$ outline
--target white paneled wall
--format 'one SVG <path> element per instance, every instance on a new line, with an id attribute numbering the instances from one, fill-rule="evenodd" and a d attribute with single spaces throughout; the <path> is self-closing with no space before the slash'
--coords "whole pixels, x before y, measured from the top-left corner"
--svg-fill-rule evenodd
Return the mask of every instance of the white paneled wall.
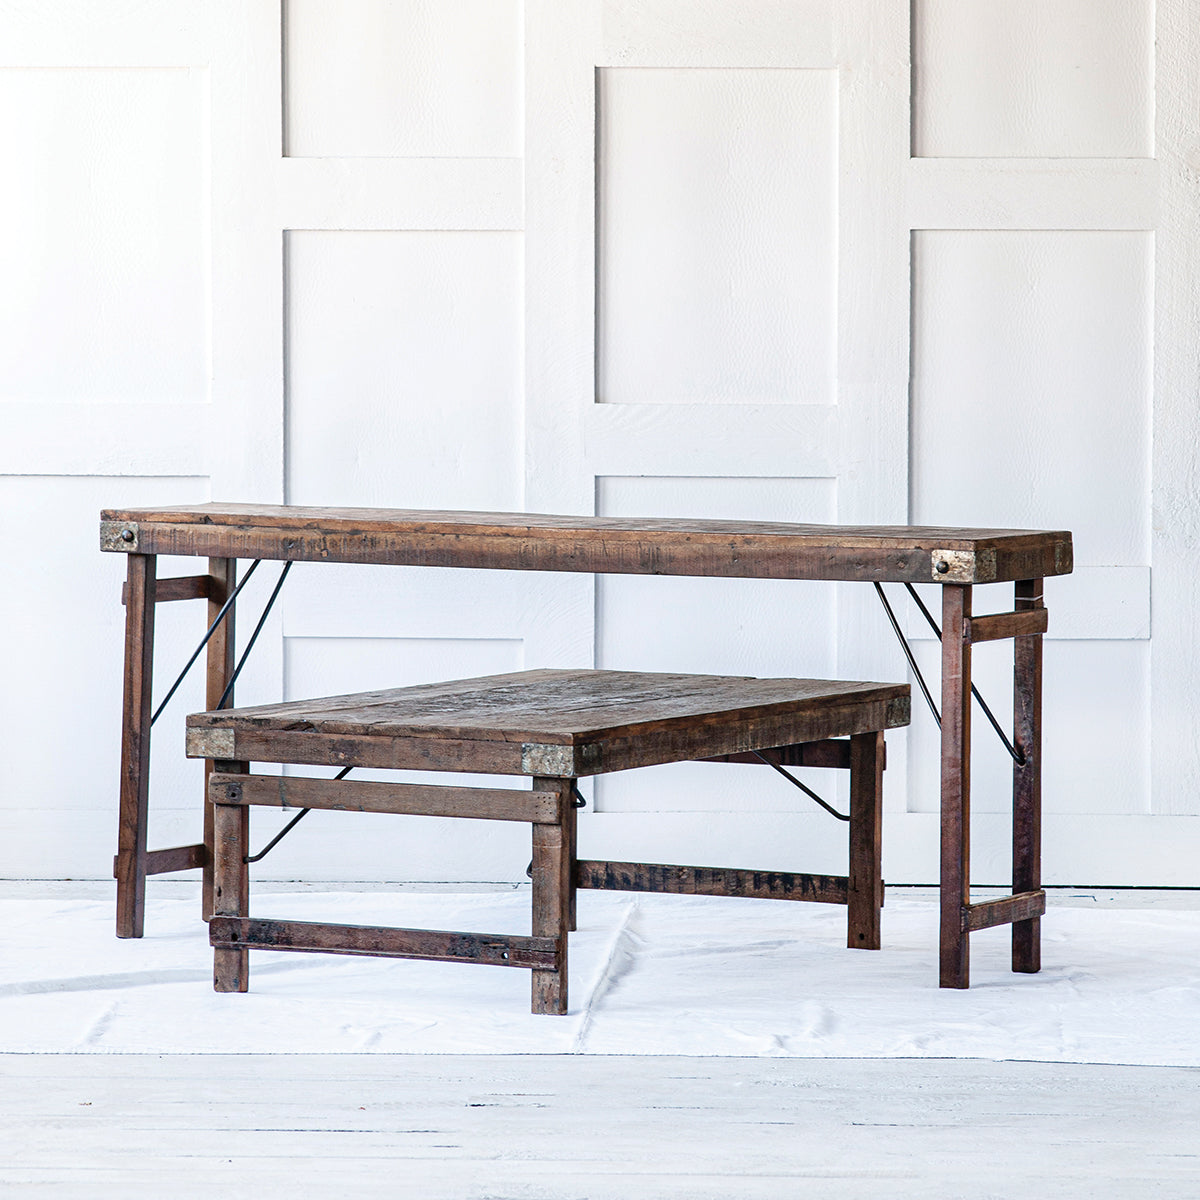
<path id="1" fill-rule="evenodd" d="M 612 403 L 830 403 L 834 401 L 836 75 L 835 71 L 607 69 L 598 74 L 598 262 L 597 400 Z"/>
<path id="2" fill-rule="evenodd" d="M 0 196 L 0 511 L 24 538 L 0 607 L 13 679 L 0 713 L 15 747 L 0 769 L 0 875 L 106 876 L 115 838 L 122 562 L 94 549 L 100 506 L 219 499 L 815 521 L 948 523 L 1073 529 L 1077 574 L 1050 582 L 1045 725 L 1046 878 L 1056 883 L 1200 883 L 1200 652 L 1194 447 L 1200 440 L 1200 185 L 1195 172 L 1200 0 L 352 0 L 166 0 L 153 6 L 50 0 L 0 14 L 0 146 L 11 180 Z M 868 588 L 844 585 L 303 566 L 295 568 L 238 691 L 249 702 L 551 665 L 903 679 L 905 665 Z M 843 829 L 754 768 L 693 764 L 589 783 L 583 851 L 600 856 L 839 870 Z M 356 822 L 318 813 L 263 865 L 266 875 L 359 879 L 523 879 L 526 831 L 485 828 L 461 847 L 438 820 Z M 917 699 L 911 734 L 889 736 L 884 872 L 891 881 L 930 882 L 937 871 L 936 729 Z M 181 716 L 201 702 L 191 681 L 156 728 L 152 787 L 155 845 L 195 840 L 198 770 L 180 757 Z M 1006 877 L 1008 762 L 981 718 L 976 720 L 974 864 L 979 883 Z M 201 605 L 162 606 L 158 695 L 201 630 Z M 1002 720 L 1012 715 L 1003 647 L 977 651 L 979 685 Z M 923 666 L 936 677 L 936 648 L 918 615 L 900 604 Z M 1008 607 L 1009 589 L 978 589 L 977 611 Z M 266 565 L 247 594 L 262 599 L 278 569 Z M 842 784 L 816 772 L 811 780 L 836 800 Z M 280 823 L 256 815 L 256 844 Z"/>

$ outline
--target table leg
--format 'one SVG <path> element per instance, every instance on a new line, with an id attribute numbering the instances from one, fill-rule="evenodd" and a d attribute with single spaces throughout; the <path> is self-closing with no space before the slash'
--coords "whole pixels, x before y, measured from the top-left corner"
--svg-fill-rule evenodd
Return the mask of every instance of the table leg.
<path id="1" fill-rule="evenodd" d="M 1037 634 L 1016 637 L 1014 645 L 1014 744 L 1025 760 L 1014 765 L 1013 794 L 1013 891 L 1017 894 L 1039 890 L 1041 886 L 1041 730 L 1043 636 Z M 1014 972 L 1035 973 L 1040 970 L 1040 917 L 1014 923 L 1012 933 L 1012 968 Z M 1015 585 L 1015 607 L 1018 612 L 1043 608 L 1043 580 L 1019 580 Z"/>
<path id="2" fill-rule="evenodd" d="M 537 791 L 556 791 L 558 795 L 558 824 L 532 824 L 533 857 L 532 936 L 556 939 L 558 946 L 558 970 L 534 969 L 532 973 L 532 1013 L 564 1015 L 568 1010 L 568 937 L 570 901 L 570 866 L 571 848 L 568 827 L 573 801 L 570 780 L 535 776 L 532 788 Z"/>
<path id="3" fill-rule="evenodd" d="M 245 860 L 249 853 L 249 805 L 214 804 L 214 840 L 215 878 L 213 898 L 213 916 L 247 917 L 249 913 L 249 874 Z M 218 945 L 214 950 L 214 990 L 218 992 L 247 992 L 249 987 L 248 950 Z M 219 761 L 213 766 L 222 773 L 245 774 L 249 772 L 250 763 Z"/>
<path id="4" fill-rule="evenodd" d="M 881 910 L 883 898 L 883 884 L 880 867 L 882 814 L 882 779 L 884 756 L 884 732 L 878 731 L 851 736 L 850 742 L 850 837 L 848 903 L 848 947 L 878 950 L 881 945 Z"/>
<path id="5" fill-rule="evenodd" d="M 131 939 L 143 936 L 146 868 L 151 706 L 156 575 L 156 555 L 129 554 L 127 570 L 125 655 L 124 659 L 123 708 L 118 844 L 116 861 L 117 903 L 116 936 Z"/>
<path id="6" fill-rule="evenodd" d="M 964 635 L 964 620 L 971 616 L 971 586 L 947 585 L 943 586 L 942 637 L 941 782 L 941 885 L 940 986 L 952 988 L 969 987 L 969 940 L 963 917 L 970 895 L 970 728 L 971 706 L 971 645 Z"/>
<path id="7" fill-rule="evenodd" d="M 208 643 L 206 666 L 206 708 L 211 711 L 216 708 L 234 667 L 235 635 L 235 608 L 231 607 L 225 618 Z M 202 898 L 202 918 L 207 921 L 213 913 L 214 872 L 213 868 L 214 822 L 213 805 L 208 795 L 208 781 L 213 769 L 212 760 L 206 760 L 204 765 L 203 840 L 206 851 L 206 859 L 203 869 Z M 208 572 L 212 581 L 207 608 L 207 624 L 211 626 L 236 585 L 237 559 L 216 558 L 208 560 Z"/>

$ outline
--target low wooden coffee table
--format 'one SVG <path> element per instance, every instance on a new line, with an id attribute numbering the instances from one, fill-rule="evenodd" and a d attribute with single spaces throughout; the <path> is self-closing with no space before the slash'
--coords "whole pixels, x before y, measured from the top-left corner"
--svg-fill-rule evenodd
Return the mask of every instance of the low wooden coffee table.
<path id="1" fill-rule="evenodd" d="M 841 903 L 848 907 L 847 946 L 875 950 L 880 946 L 883 731 L 909 723 L 908 685 L 580 670 L 542 670 L 383 691 L 198 714 L 188 717 L 187 754 L 212 762 L 208 796 L 215 806 L 214 909 L 210 925 L 217 991 L 248 990 L 248 949 L 309 951 L 485 963 L 532 969 L 534 1013 L 567 1012 L 567 931 L 573 929 L 577 887 Z M 248 864 L 249 808 L 256 805 L 529 822 L 532 829 L 532 937 L 250 919 Z M 810 757 L 842 762 L 850 771 L 849 870 L 846 877 L 714 867 L 576 860 L 576 779 L 660 763 L 761 755 L 770 762 L 803 761 L 810 744 Z M 250 762 L 477 773 L 531 777 L 532 791 L 250 774 Z"/>

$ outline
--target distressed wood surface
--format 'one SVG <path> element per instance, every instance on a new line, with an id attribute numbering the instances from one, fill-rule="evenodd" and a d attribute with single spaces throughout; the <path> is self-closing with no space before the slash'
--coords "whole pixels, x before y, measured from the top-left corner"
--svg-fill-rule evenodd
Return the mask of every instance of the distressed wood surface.
<path id="1" fill-rule="evenodd" d="M 556 798 L 532 791 L 364 781 L 302 778 L 291 776 L 213 774 L 208 787 L 215 803 L 384 813 L 547 823 L 553 823 L 559 818 Z"/>
<path id="2" fill-rule="evenodd" d="M 804 901 L 837 904 L 847 904 L 847 877 L 745 869 L 587 860 L 579 860 L 575 873 L 577 886 L 583 889 Z"/>
<path id="3" fill-rule="evenodd" d="M 1014 744 L 1024 757 L 1024 763 L 1013 763 L 1013 892 L 1035 892 L 1041 888 L 1042 802 L 1041 792 L 1043 655 L 1043 638 L 1035 633 L 1018 637 L 1014 644 Z M 1022 973 L 1036 973 L 1041 969 L 1039 914 L 1030 914 L 1027 919 L 1014 921 L 1012 933 L 1012 970 Z M 1033 614 L 1044 612 L 1043 583 L 1039 580 L 1017 581 L 1014 591 L 1017 610 Z"/>
<path id="4" fill-rule="evenodd" d="M 210 640 L 206 652 L 205 675 L 205 703 L 208 708 L 215 709 L 235 668 L 236 605 L 230 610 Z M 210 558 L 208 564 L 208 598 L 205 628 L 210 628 L 236 586 L 237 560 L 232 558 Z M 204 763 L 203 822 L 203 842 L 210 852 L 203 866 L 202 887 L 202 918 L 208 920 L 213 912 L 214 878 L 211 851 L 213 843 L 214 817 L 208 789 L 208 781 L 213 771 L 213 761 L 209 760 Z"/>
<path id="5" fill-rule="evenodd" d="M 211 745 L 233 732 L 222 752 L 253 761 L 470 771 L 567 777 L 828 738 L 908 724 L 908 685 L 580 670 L 544 670 L 193 715 L 188 717 L 188 753 L 195 757 L 215 757 Z"/>
<path id="6" fill-rule="evenodd" d="M 213 913 L 210 923 L 222 919 L 240 920 L 248 917 L 249 895 L 248 869 L 244 861 L 249 852 L 249 809 L 217 804 L 214 808 L 214 866 Z M 220 943 L 214 939 L 214 989 L 218 992 L 247 992 L 249 988 L 249 961 L 247 948 L 230 940 Z"/>
<path id="7" fill-rule="evenodd" d="M 1026 922 L 1046 914 L 1046 897 L 1044 891 L 1037 890 L 968 905 L 962 910 L 962 928 L 967 931 L 976 931 L 1006 924 L 1013 924 L 1015 929 L 1018 923 Z"/>
<path id="8" fill-rule="evenodd" d="M 847 738 L 816 741 L 769 748 L 760 752 L 781 766 L 800 766 L 839 769 L 850 769 L 850 743 Z M 754 751 L 708 757 L 702 761 L 747 764 L 761 764 L 761 759 Z"/>
<path id="9" fill-rule="evenodd" d="M 1044 608 L 974 617 L 967 620 L 964 635 L 972 644 L 995 640 L 1005 640 L 1021 636 L 1028 636 L 1046 633 L 1048 628 L 1048 614 Z"/>
<path id="10" fill-rule="evenodd" d="M 156 603 L 162 603 L 183 600 L 209 598 L 214 580 L 208 575 L 163 578 L 156 581 Z M 126 605 L 128 594 L 128 582 L 122 585 L 121 603 Z"/>
<path id="11" fill-rule="evenodd" d="M 552 797 L 557 807 L 558 824 L 532 826 L 532 935 L 553 942 L 557 950 L 554 964 L 534 970 L 531 980 L 531 1012 L 541 1015 L 565 1015 L 568 1010 L 568 933 L 570 926 L 572 877 L 571 860 L 574 846 L 564 820 L 573 800 L 571 781 L 540 777 L 533 780 L 533 791 Z"/>
<path id="12" fill-rule="evenodd" d="M 209 923 L 210 941 L 218 953 L 243 954 L 249 949 L 323 953 L 475 963 L 553 971 L 559 961 L 557 944 L 553 938 L 433 930 L 258 919 L 218 915 Z"/>
<path id="13" fill-rule="evenodd" d="M 126 610 L 118 845 L 115 873 L 117 884 L 116 936 L 133 939 L 143 935 L 145 891 L 153 663 L 154 620 L 156 596 L 156 558 L 134 553 L 127 562 Z"/>
<path id="14" fill-rule="evenodd" d="M 827 703 L 873 702 L 905 695 L 908 687 L 899 684 L 790 678 L 762 679 L 749 677 L 580 669 L 540 669 L 398 688 L 240 708 L 189 716 L 189 727 L 286 730 L 340 734 L 369 732 L 377 736 L 466 738 L 576 744 L 602 737 L 638 736 L 668 728 L 815 710 Z"/>
<path id="15" fill-rule="evenodd" d="M 210 504 L 152 509 L 113 509 L 102 512 L 102 549 L 123 552 L 478 568 L 869 581 L 986 583 L 1070 573 L 1073 546 L 1069 532 L 908 526 L 843 526 L 658 518 L 608 518 L 538 514 L 330 508 L 236 504 Z"/>
<path id="16" fill-rule="evenodd" d="M 847 945 L 851 948 L 879 949 L 881 945 L 881 914 L 884 886 L 881 872 L 882 824 L 883 731 L 855 735 L 851 740 L 851 752 L 848 911 Z"/>
<path id="17" fill-rule="evenodd" d="M 970 821 L 971 644 L 961 635 L 971 615 L 971 587 L 948 587 L 943 590 L 942 632 L 940 896 L 940 986 L 948 988 L 969 987 L 969 939 L 962 925 L 962 910 L 969 905 Z"/>

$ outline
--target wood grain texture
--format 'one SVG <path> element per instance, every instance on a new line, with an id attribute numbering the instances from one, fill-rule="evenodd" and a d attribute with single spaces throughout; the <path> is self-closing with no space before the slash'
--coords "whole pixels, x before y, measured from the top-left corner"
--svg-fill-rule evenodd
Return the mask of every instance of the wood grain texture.
<path id="1" fill-rule="evenodd" d="M 851 740 L 848 910 L 847 947 L 878 950 L 881 945 L 881 910 L 883 903 L 883 883 L 881 871 L 882 829 L 883 731 L 855 735 Z"/>
<path id="2" fill-rule="evenodd" d="M 962 909 L 961 922 L 963 931 L 976 931 L 1004 924 L 1013 924 L 1015 930 L 1018 924 L 1025 924 L 1045 914 L 1046 908 L 1046 897 L 1044 891 L 1037 890 L 967 905 Z"/>
<path id="3" fill-rule="evenodd" d="M 210 640 L 206 654 L 205 704 L 209 709 L 216 709 L 235 664 L 235 634 L 236 606 L 233 606 Z M 211 558 L 208 563 L 209 579 L 206 628 L 211 627 L 236 585 L 237 561 L 231 558 Z M 214 880 L 211 851 L 214 837 L 212 804 L 209 798 L 208 781 L 214 768 L 211 760 L 204 764 L 203 825 L 203 842 L 210 852 L 203 868 L 202 885 L 202 917 L 206 920 L 212 916 Z"/>
<path id="4" fill-rule="evenodd" d="M 209 783 L 210 796 L 216 803 L 417 815 L 546 823 L 558 821 L 558 801 L 541 793 L 514 789 L 462 788 L 432 785 L 304 778 L 289 776 L 230 775 L 213 773 Z"/>
<path id="5" fill-rule="evenodd" d="M 208 574 L 199 576 L 173 577 L 156 580 L 156 603 L 162 603 L 190 599 L 201 599 L 210 597 L 213 580 Z M 127 603 L 128 583 L 122 585 L 121 601 L 123 605 Z"/>
<path id="6" fill-rule="evenodd" d="M 152 556 L 137 554 L 129 556 L 126 586 L 126 615 L 118 843 L 116 870 L 117 892 L 116 936 L 127 938 L 143 936 L 147 840 L 151 699 L 153 668 L 154 619 L 156 595 L 156 559 Z"/>
<path id="7" fill-rule="evenodd" d="M 847 904 L 847 877 L 733 868 L 587 860 L 579 860 L 575 872 L 577 886 L 583 889 L 804 901 L 835 904 Z"/>
<path id="8" fill-rule="evenodd" d="M 220 915 L 210 921 L 210 941 L 218 953 L 245 954 L 248 949 L 288 951 L 478 963 L 486 965 L 552 970 L 559 960 L 555 941 L 549 938 L 461 932 L 258 919 Z"/>
<path id="9" fill-rule="evenodd" d="M 950 988 L 969 987 L 969 941 L 962 923 L 962 912 L 969 905 L 970 835 L 970 785 L 971 645 L 963 639 L 964 622 L 971 616 L 971 588 L 956 586 L 943 589 L 942 640 L 941 766 L 941 822 L 940 873 L 941 895 L 940 936 L 940 986 Z"/>
<path id="10" fill-rule="evenodd" d="M 210 504 L 201 506 L 105 510 L 101 515 L 107 549 L 186 555 L 475 568 L 732 577 L 920 582 L 938 582 L 938 550 L 971 556 L 948 582 L 994 582 L 1069 573 L 1073 562 L 1069 532 L 901 526 L 842 526 L 657 518 L 607 518 L 536 514 Z M 120 526 L 137 530 L 134 542 L 124 542 L 111 532 Z"/>
<path id="11" fill-rule="evenodd" d="M 213 921 L 223 918 L 238 920 L 248 917 L 248 878 L 243 859 L 249 852 L 249 809 L 217 804 L 214 808 L 214 862 Z M 247 947 L 210 938 L 214 949 L 214 990 L 218 992 L 247 992 L 249 988 L 249 963 Z"/>
<path id="12" fill-rule="evenodd" d="M 1024 763 L 1013 763 L 1013 889 L 1015 893 L 1036 892 L 1041 888 L 1041 847 L 1042 833 L 1041 756 L 1043 640 L 1039 633 L 1018 636 L 1014 645 L 1014 745 L 1024 757 Z M 1022 973 L 1036 973 L 1041 969 L 1039 914 L 1031 914 L 1027 919 L 1014 922 L 1012 933 L 1012 970 Z M 1015 599 L 1018 610 L 1033 614 L 1044 613 L 1042 579 L 1016 582 Z"/>
<path id="13" fill-rule="evenodd" d="M 558 809 L 558 824 L 532 825 L 532 933 L 534 937 L 551 940 L 559 952 L 552 967 L 534 970 L 531 981 L 531 1010 L 534 1014 L 565 1015 L 568 1010 L 568 935 L 571 905 L 571 859 L 573 847 L 569 832 L 564 826 L 566 815 L 572 804 L 571 780 L 534 778 L 533 790 L 553 797 Z"/>
<path id="14" fill-rule="evenodd" d="M 995 640 L 1002 640 L 1046 633 L 1048 628 L 1048 614 L 1044 608 L 974 617 L 967 620 L 964 635 L 972 644 Z"/>
<path id="15" fill-rule="evenodd" d="M 190 755 L 204 757 L 203 730 L 233 730 L 237 757 L 255 761 L 491 772 L 503 774 L 547 774 L 545 755 L 529 757 L 529 748 L 565 747 L 555 774 L 569 777 L 849 735 L 908 723 L 908 685 L 599 671 L 540 670 L 376 692 L 192 715 L 188 719 Z"/>

